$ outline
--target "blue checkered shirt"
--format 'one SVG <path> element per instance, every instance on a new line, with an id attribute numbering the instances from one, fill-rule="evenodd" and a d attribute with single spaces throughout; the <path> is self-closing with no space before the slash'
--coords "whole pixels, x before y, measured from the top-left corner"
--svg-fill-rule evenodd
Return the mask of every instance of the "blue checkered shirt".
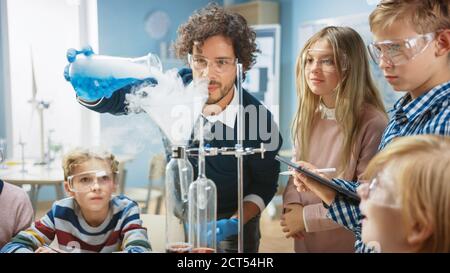
<path id="1" fill-rule="evenodd" d="M 398 100 L 390 112 L 391 118 L 388 125 L 383 134 L 378 150 L 382 150 L 396 137 L 427 134 L 450 135 L 450 81 L 439 85 L 416 99 L 411 101 L 410 95 L 408 94 Z M 374 252 L 375 250 L 364 244 L 361 240 L 361 214 L 358 206 L 351 203 L 342 196 L 337 195 L 334 201 L 328 208 L 328 212 L 327 216 L 355 233 L 356 238 L 355 247 L 355 252 Z M 355 192 L 360 182 L 352 182 L 339 179 L 333 179 L 333 182 Z"/>

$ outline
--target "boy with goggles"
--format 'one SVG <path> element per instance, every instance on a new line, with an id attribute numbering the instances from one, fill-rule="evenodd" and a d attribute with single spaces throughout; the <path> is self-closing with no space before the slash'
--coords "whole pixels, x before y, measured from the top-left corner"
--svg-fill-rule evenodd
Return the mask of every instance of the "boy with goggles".
<path id="1" fill-rule="evenodd" d="M 65 179 L 64 186 L 69 197 L 55 202 L 50 210 L 45 216 L 38 220 L 28 229 L 19 233 L 12 241 L 3 248 L 1 252 L 35 252 L 39 253 L 52 252 L 150 252 L 151 248 L 147 236 L 147 231 L 142 225 L 139 215 L 139 208 L 137 203 L 124 196 L 112 196 L 116 188 L 116 176 L 118 168 L 118 162 L 112 154 L 90 150 L 78 149 L 66 155 L 63 160 L 63 166 Z M 53 249 L 47 246 L 57 239 L 59 249 Z"/>
<path id="2" fill-rule="evenodd" d="M 383 136 L 378 150 L 382 151 L 391 141 L 398 137 L 425 134 L 450 135 L 450 6 L 449 1 L 430 0 L 382 0 L 370 16 L 369 21 L 375 42 L 369 46 L 369 51 L 373 59 L 379 66 L 388 81 L 395 91 L 407 91 L 406 95 L 399 99 L 390 112 L 391 118 Z M 328 206 L 328 217 L 358 234 L 361 227 L 361 213 L 358 206 L 352 204 L 332 190 L 321 186 L 298 173 L 294 182 L 300 191 L 313 190 Z M 365 245 L 362 240 L 357 240 L 355 244 L 356 252 L 372 252 L 375 248 Z M 339 179 L 333 179 L 334 182 L 351 190 L 355 191 L 359 184 Z M 302 161 L 300 165 L 313 169 L 317 167 Z"/>

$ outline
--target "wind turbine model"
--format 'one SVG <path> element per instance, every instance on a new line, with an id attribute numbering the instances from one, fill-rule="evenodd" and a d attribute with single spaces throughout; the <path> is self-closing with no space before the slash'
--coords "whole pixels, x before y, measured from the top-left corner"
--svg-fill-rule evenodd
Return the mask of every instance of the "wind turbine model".
<path id="1" fill-rule="evenodd" d="M 46 159 L 45 151 L 44 136 L 44 110 L 50 108 L 50 102 L 43 101 L 36 98 L 38 89 L 37 88 L 34 61 L 32 48 L 30 47 L 31 64 L 32 72 L 32 99 L 28 101 L 32 106 L 32 112 L 37 109 L 39 122 L 40 137 L 39 142 L 40 140 L 40 157 L 39 162 L 35 163 L 37 165 L 44 165 L 48 163 Z"/>

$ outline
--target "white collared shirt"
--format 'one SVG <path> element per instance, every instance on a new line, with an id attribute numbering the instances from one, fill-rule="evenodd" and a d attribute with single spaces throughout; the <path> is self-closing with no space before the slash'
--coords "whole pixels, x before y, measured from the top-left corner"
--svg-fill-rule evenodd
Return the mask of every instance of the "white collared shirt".
<path id="1" fill-rule="evenodd" d="M 323 119 L 332 120 L 336 120 L 335 109 L 336 108 L 328 108 L 321 100 L 319 106 L 319 110 L 321 114 L 321 118 Z"/>

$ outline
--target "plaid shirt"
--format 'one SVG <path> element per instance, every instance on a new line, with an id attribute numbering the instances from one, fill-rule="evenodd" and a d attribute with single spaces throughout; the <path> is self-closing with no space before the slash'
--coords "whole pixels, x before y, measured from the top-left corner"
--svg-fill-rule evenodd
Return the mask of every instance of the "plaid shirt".
<path id="1" fill-rule="evenodd" d="M 420 135 L 427 134 L 450 135 L 450 82 L 447 82 L 434 88 L 425 94 L 412 101 L 410 95 L 408 94 L 398 100 L 394 107 L 390 112 L 392 117 L 382 137 L 378 150 L 381 150 L 395 138 L 401 136 Z"/>
<path id="2" fill-rule="evenodd" d="M 427 134 L 450 135 L 450 82 L 445 83 L 437 86 L 425 94 L 412 101 L 410 95 L 408 94 L 398 100 L 391 111 L 392 117 L 384 133 L 378 150 L 384 149 L 394 138 L 405 136 Z M 367 246 L 361 240 L 361 214 L 359 208 L 346 200 L 337 194 L 336 198 L 329 207 L 327 216 L 355 233 L 356 239 L 355 246 L 356 252 L 372 252 L 376 250 Z M 355 192 L 359 184 L 339 179 L 332 179 L 335 183 Z"/>

